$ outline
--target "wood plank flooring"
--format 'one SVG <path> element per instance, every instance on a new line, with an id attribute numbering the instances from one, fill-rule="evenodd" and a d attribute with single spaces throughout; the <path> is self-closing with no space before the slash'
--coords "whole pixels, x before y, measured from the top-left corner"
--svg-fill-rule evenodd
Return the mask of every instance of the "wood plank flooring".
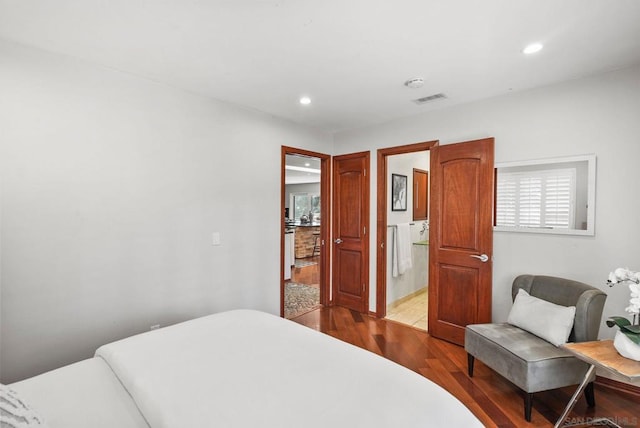
<path id="1" fill-rule="evenodd" d="M 477 360 L 473 379 L 467 376 L 466 354 L 463 348 L 432 337 L 426 332 L 391 321 L 375 318 L 340 307 L 335 307 L 321 308 L 297 317 L 293 321 L 330 335 L 390 359 L 424 376 L 448 390 L 469 408 L 486 427 L 551 427 L 560 415 L 575 390 L 571 387 L 535 394 L 531 424 L 525 421 L 523 415 L 523 392 Z M 598 417 L 610 417 L 623 427 L 640 427 L 640 397 L 596 385 L 596 408 L 589 409 L 582 396 L 568 419 L 573 422 L 582 422 Z"/>
<path id="2" fill-rule="evenodd" d="M 293 267 L 291 281 L 298 283 L 316 287 L 319 287 L 319 279 L 320 275 L 319 262 L 320 256 L 315 256 L 302 259 L 297 259 L 306 262 L 311 262 L 315 264 L 313 264 L 301 267 Z"/>

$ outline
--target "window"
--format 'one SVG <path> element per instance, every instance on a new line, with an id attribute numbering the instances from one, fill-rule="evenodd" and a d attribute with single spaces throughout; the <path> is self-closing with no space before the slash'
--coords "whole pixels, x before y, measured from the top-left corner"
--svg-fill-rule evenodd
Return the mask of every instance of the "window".
<path id="1" fill-rule="evenodd" d="M 313 216 L 316 221 L 319 219 L 321 206 L 320 203 L 320 196 L 317 194 L 295 193 L 291 195 L 291 202 L 290 206 L 293 206 L 293 219 L 299 222 L 300 217 L 304 215 L 308 217 L 310 212 L 313 213 Z"/>
<path id="2" fill-rule="evenodd" d="M 552 234 L 583 235 L 591 236 L 595 235 L 595 201 L 596 155 L 578 155 L 543 159 L 504 162 L 496 164 L 496 189 L 494 210 L 495 231 Z"/>
<path id="3" fill-rule="evenodd" d="M 529 170 L 499 173 L 497 181 L 496 212 L 496 226 L 520 227 L 525 228 L 570 229 L 575 228 L 576 198 L 576 168 L 559 168 L 561 169 L 537 170 Z"/>

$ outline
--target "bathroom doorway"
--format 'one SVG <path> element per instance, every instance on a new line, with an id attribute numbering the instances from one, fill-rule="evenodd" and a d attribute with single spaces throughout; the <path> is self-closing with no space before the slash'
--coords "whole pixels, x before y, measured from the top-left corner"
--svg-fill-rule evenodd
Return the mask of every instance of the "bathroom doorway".
<path id="1" fill-rule="evenodd" d="M 438 143 L 434 141 L 378 150 L 378 232 L 376 315 L 426 331 L 428 328 L 428 288 L 429 242 L 428 204 L 429 192 L 428 174 L 430 166 L 430 155 L 429 148 Z"/>

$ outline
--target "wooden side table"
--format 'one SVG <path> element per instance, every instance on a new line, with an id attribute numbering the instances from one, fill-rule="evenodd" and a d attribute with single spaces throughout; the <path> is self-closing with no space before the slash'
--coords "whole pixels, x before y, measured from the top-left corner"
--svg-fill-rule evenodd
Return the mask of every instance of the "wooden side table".
<path id="1" fill-rule="evenodd" d="M 571 426 L 563 424 L 569 414 L 575 405 L 579 397 L 584 390 L 596 368 L 601 368 L 609 371 L 632 383 L 640 383 L 640 363 L 620 356 L 614 347 L 612 340 L 597 341 L 576 343 L 567 343 L 561 347 L 571 353 L 578 358 L 590 364 L 590 367 L 586 373 L 582 382 L 578 387 L 562 414 L 554 426 L 554 428 L 558 428 L 564 426 Z M 609 425 L 621 428 L 619 425 L 607 418 L 599 418 L 591 421 L 592 423 L 605 422 Z"/>

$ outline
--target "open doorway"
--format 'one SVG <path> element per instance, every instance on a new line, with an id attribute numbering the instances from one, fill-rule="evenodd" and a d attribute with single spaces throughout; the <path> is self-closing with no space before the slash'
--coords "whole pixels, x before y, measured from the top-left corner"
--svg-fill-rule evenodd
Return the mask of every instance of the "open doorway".
<path id="1" fill-rule="evenodd" d="M 429 150 L 437 141 L 428 142 L 378 150 L 377 207 L 378 229 L 376 313 L 378 317 L 383 317 L 424 330 L 428 330 L 428 291 L 429 235 L 428 210 L 429 187 L 428 174 L 430 162 Z"/>
<path id="2" fill-rule="evenodd" d="M 327 286 L 328 256 L 326 235 L 329 218 L 328 170 L 330 156 L 293 148 L 283 147 L 282 167 L 283 171 L 282 190 L 282 233 L 281 250 L 282 270 L 281 293 L 281 315 L 286 318 L 294 318 L 327 303 L 328 299 Z"/>
<path id="3" fill-rule="evenodd" d="M 430 161 L 429 150 L 387 156 L 387 198 L 389 202 L 387 214 L 387 252 L 386 305 L 387 313 L 385 318 L 427 331 L 428 277 L 429 242 L 428 237 L 428 173 Z"/>

